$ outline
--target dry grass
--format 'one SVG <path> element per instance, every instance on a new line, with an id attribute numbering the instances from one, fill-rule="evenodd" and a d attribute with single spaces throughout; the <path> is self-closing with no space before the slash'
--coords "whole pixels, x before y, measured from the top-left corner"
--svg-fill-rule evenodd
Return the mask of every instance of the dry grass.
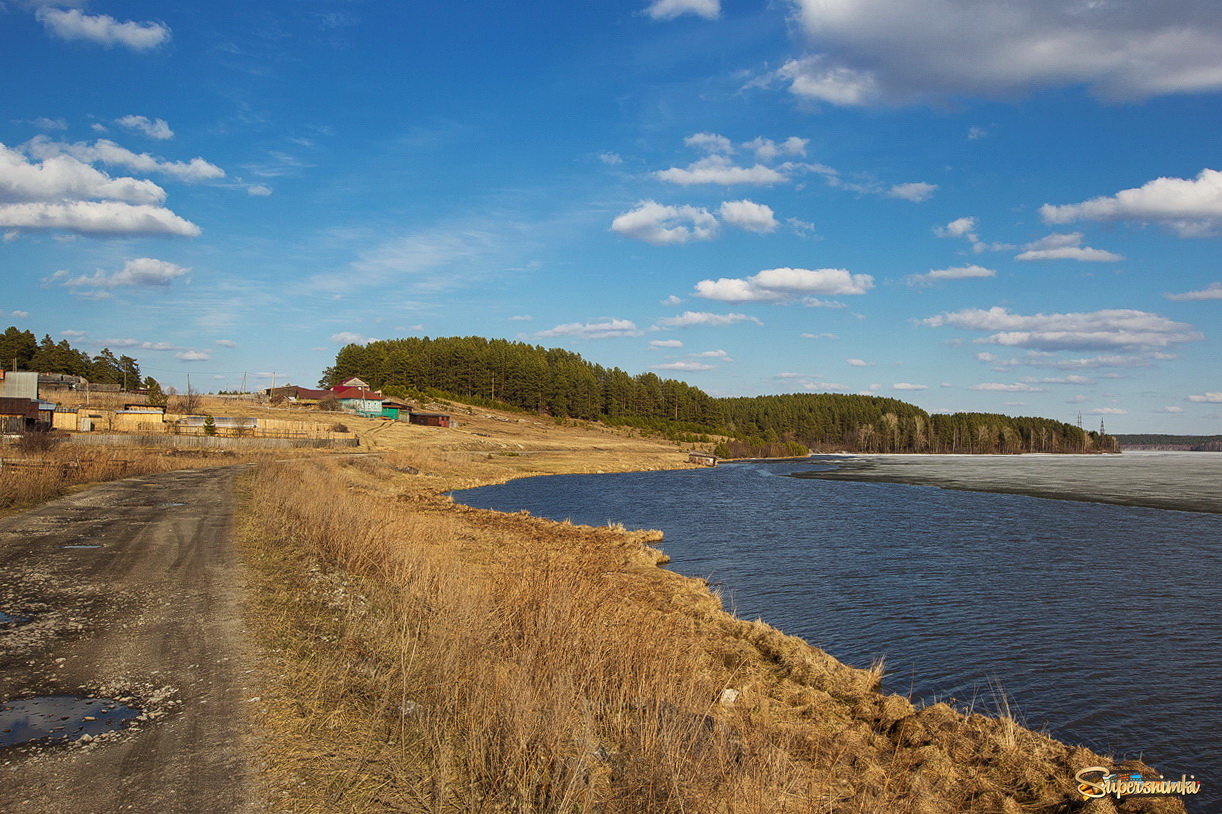
<path id="1" fill-rule="evenodd" d="M 446 478 L 495 479 L 504 464 L 436 448 L 400 455 L 271 465 L 248 479 L 241 538 L 258 584 L 252 620 L 272 654 L 269 713 L 271 775 L 284 812 L 921 812 L 1045 812 L 1074 810 L 1072 772 L 1101 759 L 1003 720 L 958 712 L 943 704 L 917 711 L 903 698 L 878 693 L 883 666 L 858 671 L 767 625 L 729 617 L 703 582 L 659 569 L 658 533 L 582 527 L 456 506 L 436 491 Z M 1182 810 L 1174 800 L 1159 808 L 1121 807 L 1125 811 Z M 405 465 L 433 475 L 402 475 Z"/>

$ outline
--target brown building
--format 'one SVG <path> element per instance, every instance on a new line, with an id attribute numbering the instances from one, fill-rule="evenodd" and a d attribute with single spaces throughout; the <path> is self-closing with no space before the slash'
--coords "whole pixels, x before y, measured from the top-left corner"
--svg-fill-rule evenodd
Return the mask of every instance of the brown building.
<path id="1" fill-rule="evenodd" d="M 410 423 L 420 425 L 442 427 L 451 427 L 451 420 L 449 414 L 435 413 L 425 413 L 412 411 L 409 416 Z"/>

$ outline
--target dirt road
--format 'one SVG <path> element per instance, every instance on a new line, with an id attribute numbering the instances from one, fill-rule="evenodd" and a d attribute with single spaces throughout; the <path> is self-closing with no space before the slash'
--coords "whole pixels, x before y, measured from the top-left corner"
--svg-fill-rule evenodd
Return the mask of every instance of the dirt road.
<path id="1" fill-rule="evenodd" d="M 0 521 L 0 610 L 21 623 L 0 625 L 0 703 L 34 696 L 71 695 L 125 699 L 144 716 L 119 733 L 63 744 L 0 747 L 0 812 L 244 812 L 262 809 L 252 757 L 250 712 L 258 703 L 252 656 L 242 622 L 243 572 L 232 543 L 233 501 L 231 486 L 237 468 L 180 471 L 105 484 Z"/>

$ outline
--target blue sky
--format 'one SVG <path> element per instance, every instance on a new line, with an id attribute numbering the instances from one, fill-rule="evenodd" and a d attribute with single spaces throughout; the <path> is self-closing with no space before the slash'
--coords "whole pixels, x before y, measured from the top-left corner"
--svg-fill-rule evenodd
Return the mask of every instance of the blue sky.
<path id="1" fill-rule="evenodd" d="M 894 0 L 641 0 L 629 3 L 378 3 L 344 0 L 275 4 L 4 1 L 0 6 L 3 106 L 0 121 L 0 322 L 135 356 L 164 384 L 212 389 L 314 382 L 344 342 L 415 335 L 493 335 L 570 348 L 599 363 L 681 378 L 719 395 L 828 391 L 896 396 L 930 409 L 1039 414 L 1119 431 L 1222 432 L 1222 94 L 1222 7 L 1213 2 Z"/>

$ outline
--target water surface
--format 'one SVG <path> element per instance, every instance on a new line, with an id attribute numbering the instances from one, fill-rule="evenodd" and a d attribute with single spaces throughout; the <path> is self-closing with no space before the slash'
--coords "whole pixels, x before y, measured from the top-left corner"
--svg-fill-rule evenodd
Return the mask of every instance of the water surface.
<path id="1" fill-rule="evenodd" d="M 950 700 L 987 709 L 993 705 L 990 683 L 998 681 L 1028 726 L 1118 757 L 1139 756 L 1168 775 L 1191 774 L 1204 781 L 1203 793 L 1189 809 L 1205 811 L 1222 803 L 1222 765 L 1216 745 L 1222 722 L 1218 677 L 1222 675 L 1222 515 L 882 483 L 799 479 L 786 476 L 836 463 L 817 458 L 809 463 L 747 463 L 702 470 L 531 478 L 454 494 L 464 504 L 596 525 L 613 521 L 666 532 L 662 548 L 673 558 L 669 568 L 719 584 L 728 610 L 744 618 L 760 617 L 858 667 L 885 657 L 888 689 L 921 701 Z"/>

